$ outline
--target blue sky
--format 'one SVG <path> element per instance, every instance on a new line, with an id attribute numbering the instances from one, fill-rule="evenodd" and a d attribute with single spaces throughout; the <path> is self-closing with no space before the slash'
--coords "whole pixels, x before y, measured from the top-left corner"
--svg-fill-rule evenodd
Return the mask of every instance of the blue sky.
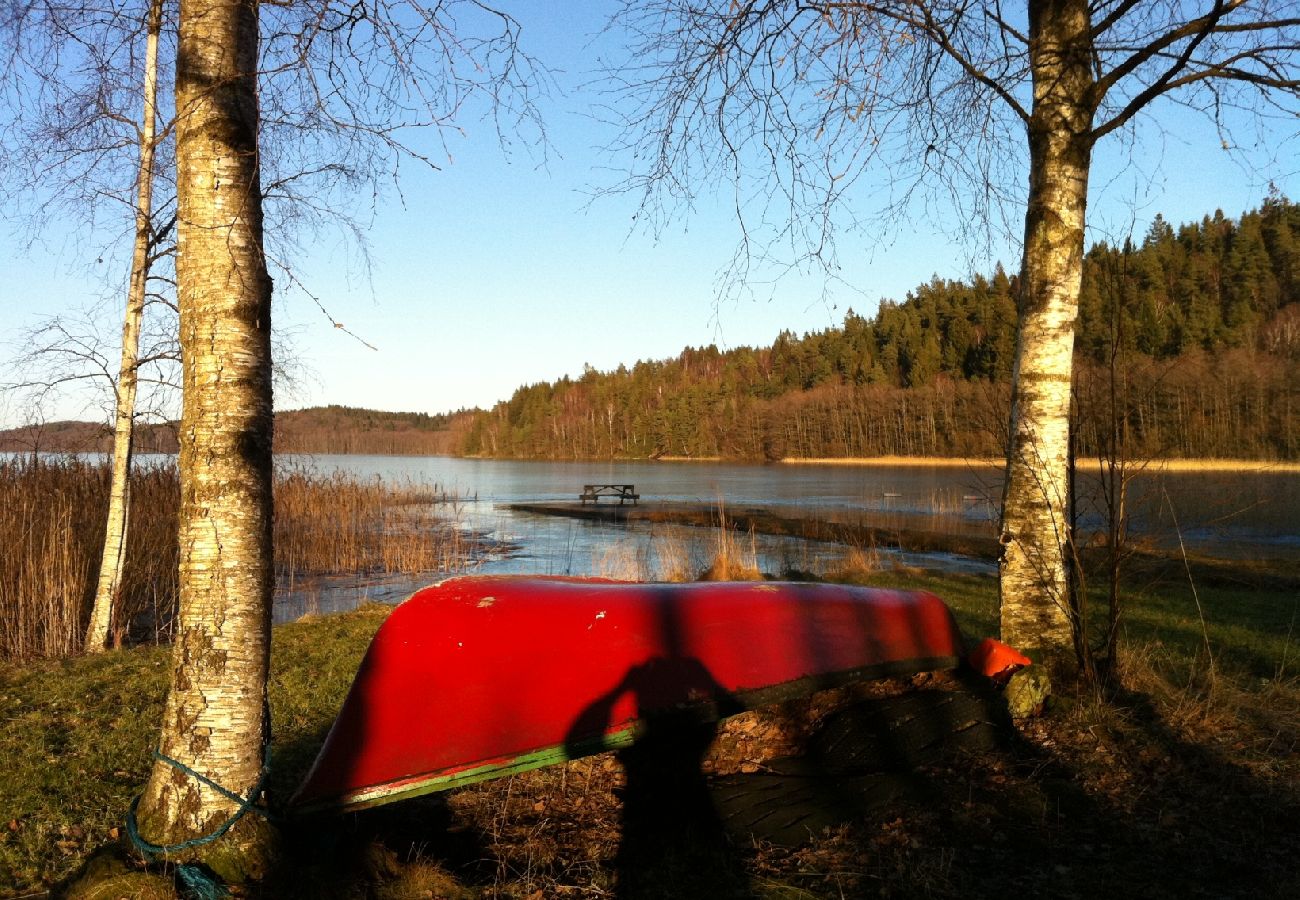
<path id="1" fill-rule="evenodd" d="M 542 108 L 551 146 L 544 159 L 521 149 L 504 155 L 488 122 L 462 121 L 466 134 L 449 141 L 454 161 L 436 172 L 403 166 L 402 197 L 387 196 L 367 229 L 374 263 L 369 279 L 347 260 L 353 255 L 341 241 L 319 240 L 296 264 L 303 279 L 336 319 L 377 349 L 373 351 L 334 327 L 301 295 L 277 299 L 276 321 L 309 372 L 297 394 L 276 397 L 281 409 L 326 403 L 430 412 L 495 403 L 523 384 L 644 359 L 671 356 L 687 345 L 768 344 L 783 327 L 801 332 L 839 324 L 847 306 L 869 315 L 882 297 L 898 299 L 930 276 L 961 277 L 1001 259 L 1009 270 L 1018 266 L 1018 247 L 1003 240 L 989 258 L 976 258 L 945 236 L 953 230 L 921 216 L 892 234 L 847 236 L 839 245 L 847 286 L 825 298 L 820 277 L 791 278 L 774 287 L 758 286 L 755 299 L 717 302 L 716 277 L 735 249 L 737 230 L 725 205 L 706 193 L 694 213 L 656 236 L 634 227 L 635 202 L 626 196 L 589 201 L 589 189 L 616 181 L 618 162 L 597 151 L 613 137 L 591 115 L 595 94 L 586 87 L 605 38 L 592 38 L 607 4 L 519 4 L 527 47 L 555 70 L 556 88 Z M 1293 199 L 1300 195 L 1296 164 L 1265 162 L 1258 171 L 1245 171 L 1224 151 L 1214 130 L 1170 105 L 1157 111 L 1164 132 L 1149 129 L 1136 152 L 1111 139 L 1098 150 L 1089 213 L 1094 237 L 1141 235 L 1157 211 L 1176 224 L 1221 207 L 1230 216 L 1259 204 L 1271 180 Z M 83 258 L 87 236 L 53 227 L 29 249 L 7 225 L 0 228 L 0 341 L 9 341 L 42 315 L 65 312 L 105 293 L 104 270 Z M 73 393 L 46 417 L 97 417 L 97 404 Z M 1275 135 L 1265 135 L 1260 158 L 1297 156 Z M 13 425 L 15 413 L 0 400 L 0 415 Z"/>

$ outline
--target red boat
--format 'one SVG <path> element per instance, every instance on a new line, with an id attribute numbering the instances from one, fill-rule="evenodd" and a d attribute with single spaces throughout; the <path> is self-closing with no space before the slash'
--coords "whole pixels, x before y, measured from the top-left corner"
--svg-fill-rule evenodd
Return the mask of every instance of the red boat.
<path id="1" fill-rule="evenodd" d="M 715 718 L 855 680 L 955 667 L 963 653 L 961 638 L 948 607 L 933 594 L 820 584 L 782 583 L 649 584 L 552 577 L 457 577 L 420 591 L 395 609 L 376 635 L 317 760 L 291 803 L 303 810 L 361 808 L 446 789 L 628 745 L 655 714 L 690 712 Z"/>

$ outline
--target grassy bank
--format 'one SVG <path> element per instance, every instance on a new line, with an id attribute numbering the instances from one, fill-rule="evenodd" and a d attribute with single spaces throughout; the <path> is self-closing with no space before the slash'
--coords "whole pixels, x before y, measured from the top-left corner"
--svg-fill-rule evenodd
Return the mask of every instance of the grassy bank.
<path id="1" fill-rule="evenodd" d="M 0 462 L 0 654 L 0 660 L 66 656 L 80 651 L 93 600 L 103 539 L 109 480 L 109 467 L 74 460 Z M 307 574 L 420 573 L 457 570 L 467 551 L 461 532 L 437 513 L 438 488 L 411 482 L 360 481 L 343 476 L 289 471 L 278 476 L 275 487 L 275 566 L 284 579 Z M 132 475 L 130 520 L 123 602 L 113 626 L 115 643 L 167 640 L 177 603 L 177 519 L 179 484 L 174 467 L 139 467 Z"/>
<path id="2" fill-rule="evenodd" d="M 1300 883 L 1294 861 L 1300 842 L 1293 823 L 1300 810 L 1300 693 L 1296 598 L 1293 593 L 1204 588 L 1197 597 L 1171 589 L 1133 592 L 1124 638 L 1124 687 L 1108 705 L 1066 696 L 1049 717 L 1020 726 L 1007 746 L 972 756 L 944 757 L 905 776 L 920 792 L 858 810 L 796 847 L 736 838 L 709 859 L 629 856 L 622 819 L 625 776 L 618 758 L 608 754 L 456 792 L 323 822 L 288 824 L 290 857 L 266 897 L 489 897 L 728 896 L 783 898 L 898 896 L 1096 895 L 1106 890 L 1155 896 L 1293 896 Z M 97 657 L 0 666 L 0 897 L 42 890 L 77 868 L 90 850 L 119 836 L 123 811 L 146 776 L 167 678 L 167 650 L 146 645 Z M 272 802 L 283 802 L 309 766 L 370 638 L 390 608 L 370 607 L 279 627 L 274 632 L 271 692 L 274 738 Z M 933 590 L 949 601 L 967 634 L 988 634 L 996 624 L 993 580 L 846 566 L 842 577 L 859 582 Z M 715 784 L 763 774 L 774 738 L 794 711 L 786 708 L 732 719 L 702 764 Z M 924 682 L 915 679 L 872 689 L 905 692 Z M 706 872 L 725 880 L 699 889 Z"/>

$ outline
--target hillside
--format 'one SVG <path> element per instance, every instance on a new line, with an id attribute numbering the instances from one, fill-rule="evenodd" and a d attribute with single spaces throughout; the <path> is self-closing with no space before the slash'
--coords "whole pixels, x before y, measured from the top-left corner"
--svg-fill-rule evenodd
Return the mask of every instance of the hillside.
<path id="1" fill-rule="evenodd" d="M 784 331 L 768 348 L 687 348 L 678 357 L 522 387 L 508 400 L 475 415 L 462 452 L 495 456 L 571 458 L 671 456 L 759 458 L 901 455 L 999 455 L 1003 447 L 1015 337 L 1017 279 L 999 267 L 989 276 L 963 281 L 930 280 L 898 303 L 887 302 L 869 319 L 849 310 L 842 326 L 800 336 Z M 1094 454 L 1110 429 L 1110 386 L 1114 382 L 1118 424 L 1134 453 L 1167 456 L 1223 456 L 1296 459 L 1300 446 L 1300 207 L 1273 195 L 1262 206 L 1233 221 L 1219 212 L 1175 229 L 1158 216 L 1140 245 L 1094 245 L 1086 259 L 1076 356 L 1081 451 Z"/>
<path id="2" fill-rule="evenodd" d="M 471 413 L 467 411 L 438 415 L 370 410 L 331 405 L 276 413 L 275 448 L 277 452 L 437 455 L 454 453 L 460 444 Z M 107 425 L 85 422 L 58 422 L 0 431 L 0 451 L 19 452 L 107 452 L 111 450 L 112 432 Z M 177 448 L 175 423 L 163 425 L 144 425 L 137 433 L 136 452 L 176 453 Z"/>
<path id="3" fill-rule="evenodd" d="M 1004 444 L 1015 341 L 1017 278 L 998 267 L 989 275 L 963 280 L 932 279 L 868 318 L 849 309 L 841 326 L 800 336 L 785 330 L 768 347 L 686 348 L 677 357 L 521 387 L 491 409 L 430 415 L 327 406 L 276 414 L 276 449 L 281 452 L 472 455 L 521 458 L 716 457 L 757 460 L 788 457 L 921 456 L 999 456 Z M 1175 228 L 1158 215 L 1140 244 L 1096 244 L 1087 253 L 1076 342 L 1077 420 L 1081 454 L 1096 455 L 1108 435 L 1121 434 L 1130 452 L 1147 456 L 1300 459 L 1300 207 L 1275 194 L 1234 221 L 1220 211 Z M 102 425 L 62 422 L 0 433 L 0 451 L 109 449 L 109 432 Z M 148 426 L 143 430 L 140 449 L 175 450 L 172 426 Z"/>
<path id="4" fill-rule="evenodd" d="M 463 432 L 473 412 L 461 411 L 434 415 L 408 412 L 389 412 L 331 405 L 276 413 L 275 448 L 276 452 L 321 453 L 351 453 L 409 455 L 446 455 L 456 453 L 463 440 Z"/>
<path id="5" fill-rule="evenodd" d="M 0 452 L 30 453 L 35 452 L 75 453 L 94 452 L 111 452 L 113 440 L 112 428 L 107 424 L 82 421 L 58 421 L 0 431 Z M 138 425 L 135 438 L 135 451 L 139 453 L 175 453 L 178 448 L 174 423 Z"/>

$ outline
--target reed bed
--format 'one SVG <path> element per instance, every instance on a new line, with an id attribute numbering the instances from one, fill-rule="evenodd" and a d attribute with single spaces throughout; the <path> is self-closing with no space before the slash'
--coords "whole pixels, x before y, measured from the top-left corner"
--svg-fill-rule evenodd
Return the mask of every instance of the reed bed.
<path id="1" fill-rule="evenodd" d="M 729 527 L 711 529 L 712 535 L 699 528 L 668 526 L 653 528 L 648 543 L 636 537 L 614 542 L 598 551 L 593 557 L 591 570 L 595 576 L 627 581 L 676 582 L 739 580 L 760 580 L 764 578 L 757 561 L 756 535 L 752 532 L 742 534 Z"/>
<path id="2" fill-rule="evenodd" d="M 763 576 L 759 568 L 755 532 L 750 531 L 745 535 L 738 534 L 733 528 L 728 527 L 724 519 L 722 527 L 716 529 L 713 559 L 698 579 L 704 581 L 748 581 L 761 580 Z"/>
<path id="3" fill-rule="evenodd" d="M 708 548 L 702 545 L 699 529 L 676 526 L 653 527 L 648 543 L 636 537 L 614 542 L 594 554 L 591 569 L 594 576 L 617 580 L 678 583 L 694 581 L 710 566 Z"/>
<path id="4" fill-rule="evenodd" d="M 110 473 L 108 466 L 69 458 L 25 459 L 0 462 L 0 661 L 69 656 L 81 651 L 94 594 L 102 547 Z M 461 569 L 470 550 L 458 529 L 437 515 L 438 488 L 411 482 L 358 481 L 344 476 L 293 472 L 277 476 L 275 534 L 277 575 L 415 573 Z M 130 522 L 122 602 L 113 619 L 113 643 L 169 640 L 176 612 L 178 592 L 177 521 L 180 487 L 174 466 L 136 468 L 132 475 Z"/>
<path id="5" fill-rule="evenodd" d="M 72 459 L 42 460 L 0 461 L 0 599 L 0 658 L 15 659 L 64 656 L 80 651 L 93 597 L 101 553 L 110 474 L 107 466 L 89 464 Z M 141 468 L 132 474 L 132 514 L 125 566 L 122 607 L 114 625 L 114 641 L 120 644 L 130 623 L 157 633 L 168 629 L 175 607 L 177 569 L 176 510 L 179 499 L 178 481 L 172 468 Z"/>
<path id="6" fill-rule="evenodd" d="M 277 574 L 282 577 L 301 575 L 414 573 L 460 569 L 469 549 L 459 529 L 438 515 L 434 503 L 439 489 L 407 480 L 390 483 L 379 478 L 361 481 L 339 471 L 327 476 L 300 471 L 280 475 L 275 486 L 275 549 Z"/>

